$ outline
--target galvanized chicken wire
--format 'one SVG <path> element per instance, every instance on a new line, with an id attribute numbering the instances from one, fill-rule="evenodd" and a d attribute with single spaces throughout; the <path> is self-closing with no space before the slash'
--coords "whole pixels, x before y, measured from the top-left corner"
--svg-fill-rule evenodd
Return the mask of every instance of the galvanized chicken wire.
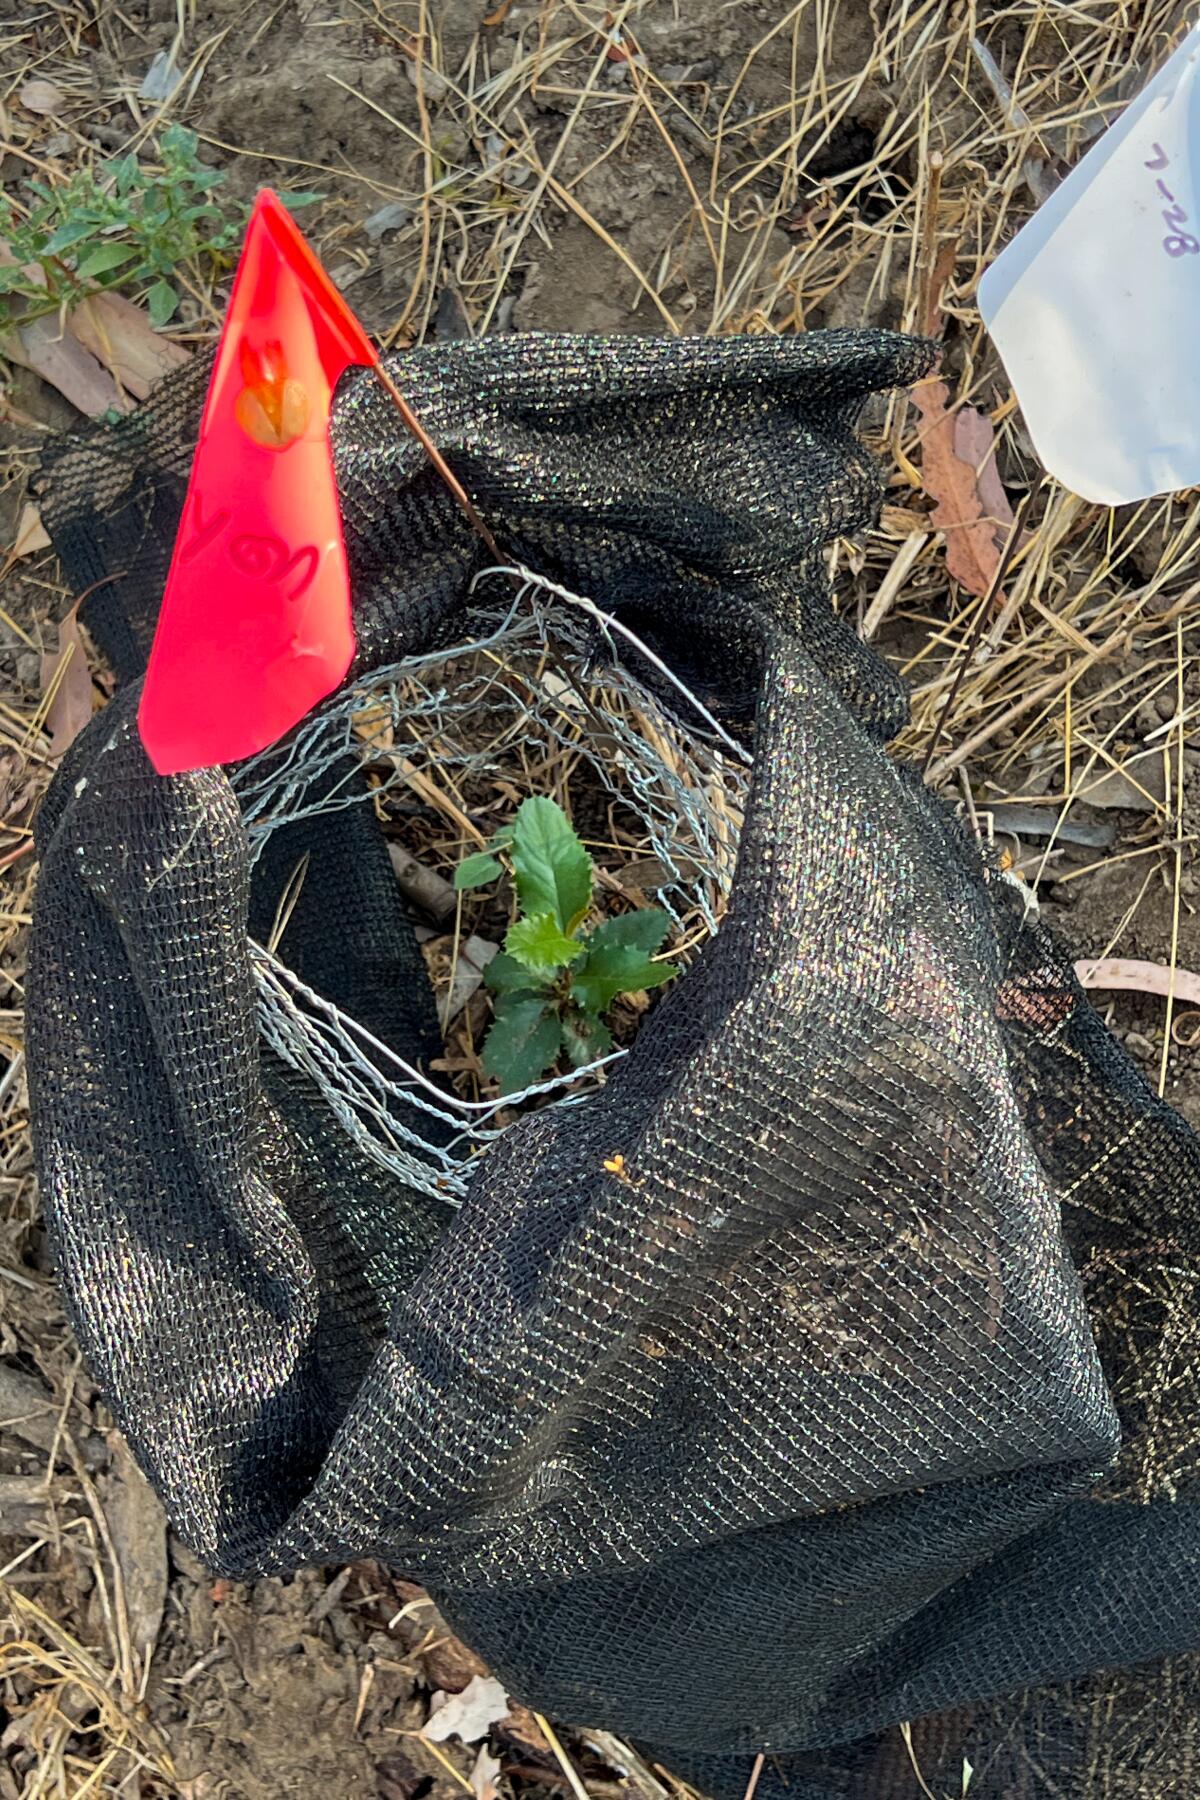
<path id="1" fill-rule="evenodd" d="M 285 823 L 372 799 L 427 772 L 460 788 L 477 777 L 512 780 L 524 767 L 567 755 L 640 820 L 645 835 L 639 853 L 660 863 L 662 881 L 655 898 L 673 917 L 672 955 L 685 961 L 715 932 L 729 891 L 747 785 L 748 755 L 642 642 L 601 608 L 520 568 L 488 572 L 485 593 L 497 593 L 496 576 L 508 577 L 502 603 L 484 601 L 470 640 L 369 673 L 339 692 L 287 740 L 239 766 L 232 776 L 255 859 L 272 833 Z M 524 1102 L 579 1104 L 595 1091 L 620 1049 L 580 1070 L 546 1079 L 502 1100 L 469 1101 L 452 1094 L 303 982 L 267 945 L 251 942 L 262 1040 L 316 1085 L 340 1125 L 372 1160 L 426 1192 L 454 1202 L 464 1196 L 473 1161 L 498 1138 Z M 627 664 L 630 647 L 654 667 L 676 701 L 669 713 Z M 316 785 L 316 777 L 336 768 L 336 779 Z"/>

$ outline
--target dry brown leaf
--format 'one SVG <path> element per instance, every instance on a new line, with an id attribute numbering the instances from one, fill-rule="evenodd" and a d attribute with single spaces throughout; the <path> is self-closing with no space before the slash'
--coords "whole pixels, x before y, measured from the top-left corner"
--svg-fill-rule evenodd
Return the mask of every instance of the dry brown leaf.
<path id="1" fill-rule="evenodd" d="M 17 99 L 25 109 L 38 115 L 51 116 L 60 113 L 66 102 L 66 96 L 54 83 L 43 79 L 31 79 L 18 92 Z"/>
<path id="2" fill-rule="evenodd" d="M 599 1730 L 583 1729 L 578 1734 L 582 1740 L 607 1766 L 622 1777 L 622 1791 L 628 1800 L 669 1800 L 668 1790 L 633 1747 L 613 1734 Z"/>
<path id="3" fill-rule="evenodd" d="M 965 461 L 956 446 L 957 415 L 974 409 L 951 409 L 948 385 L 933 377 L 916 385 L 912 397 L 925 423 L 920 433 L 922 485 L 935 504 L 929 518 L 945 535 L 947 567 L 952 577 L 971 595 L 984 597 L 997 571 L 1006 533 L 1002 524 L 997 524 L 981 495 L 974 462 Z M 981 435 L 977 425 L 967 427 L 969 442 L 977 445 Z M 1003 595 L 996 595 L 997 605 L 1003 605 Z"/>
<path id="4" fill-rule="evenodd" d="M 73 608 L 58 625 L 58 652 L 42 656 L 41 691 L 52 695 L 44 721 L 51 735 L 49 754 L 51 761 L 60 758 L 92 716 L 92 685 L 85 652 L 81 641 L 76 613 Z"/>
<path id="5" fill-rule="evenodd" d="M 103 1506 L 123 1580 L 124 1596 L 134 1652 L 141 1659 L 148 1659 L 158 1636 L 165 1610 L 168 1589 L 167 1528 L 163 1507 L 136 1464 L 122 1437 L 112 1434 L 113 1468 L 103 1487 Z"/>
<path id="6" fill-rule="evenodd" d="M 518 1745 L 539 1760 L 553 1760 L 553 1755 L 532 1711 L 517 1701 L 510 1699 L 510 1711 L 506 1718 L 499 1723 L 498 1730 L 503 1738 Z"/>
<path id="7" fill-rule="evenodd" d="M 432 1696 L 430 1716 L 420 1734 L 430 1742 L 441 1743 L 451 1736 L 457 1736 L 465 1743 L 474 1743 L 485 1737 L 493 1725 L 507 1716 L 510 1706 L 509 1699 L 501 1683 L 493 1677 L 474 1675 L 461 1693 L 449 1694 L 441 1692 Z"/>
<path id="8" fill-rule="evenodd" d="M 39 785 L 30 774 L 27 761 L 21 752 L 14 749 L 0 750 L 0 827 L 14 828 L 21 822 L 22 816 L 37 794 Z"/>
<path id="9" fill-rule="evenodd" d="M 27 501 L 23 506 L 18 523 L 16 536 L 9 553 L 10 560 L 18 560 L 50 547 L 51 540 L 42 523 L 39 511 L 33 502 Z"/>
<path id="10" fill-rule="evenodd" d="M 954 446 L 956 455 L 974 470 L 977 490 L 985 515 L 1006 534 L 1014 524 L 1014 514 L 998 474 L 996 463 L 994 430 L 987 416 L 974 407 L 963 405 L 955 413 Z"/>
<path id="11" fill-rule="evenodd" d="M 1012 514 L 995 470 L 994 435 L 987 417 L 970 407 L 951 407 L 948 385 L 934 376 L 914 386 L 913 399 L 925 423 L 920 433 L 922 486 L 935 503 L 930 519 L 945 535 L 947 568 L 952 576 L 969 594 L 985 596 L 997 570 Z M 957 244 L 947 244 L 940 250 L 929 273 L 922 328 L 931 338 L 940 334 L 944 323 L 940 300 L 957 262 Z M 995 595 L 997 606 L 1003 605 L 1004 595 Z"/>
<path id="12" fill-rule="evenodd" d="M 63 330 L 57 315 L 46 314 L 0 337 L 0 355 L 31 369 L 56 388 L 83 413 L 96 418 L 111 408 L 123 411 L 131 409 L 132 400 L 120 394 L 111 376 L 70 332 Z"/>
<path id="13" fill-rule="evenodd" d="M 122 387 L 137 398 L 143 400 L 157 381 L 190 360 L 188 351 L 156 332 L 145 312 L 122 295 L 105 292 L 91 297 L 73 310 L 68 319 L 69 330 L 85 349 L 116 377 Z"/>
<path id="14" fill-rule="evenodd" d="M 492 1755 L 485 1743 L 480 1748 L 468 1778 L 478 1800 L 496 1800 L 497 1792 L 496 1779 L 501 1770 L 500 1760 Z"/>

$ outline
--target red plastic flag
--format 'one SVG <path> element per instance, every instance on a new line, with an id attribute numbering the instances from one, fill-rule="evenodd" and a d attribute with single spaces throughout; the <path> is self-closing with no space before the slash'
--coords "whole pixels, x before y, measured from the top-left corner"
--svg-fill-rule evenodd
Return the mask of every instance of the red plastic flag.
<path id="1" fill-rule="evenodd" d="M 350 364 L 377 365 L 377 352 L 276 196 L 261 192 L 249 223 L 215 363 L 139 710 L 141 739 L 156 770 L 163 775 L 240 760 L 276 741 L 343 680 L 355 652 L 348 575 L 329 434 L 332 392 L 339 377 Z"/>

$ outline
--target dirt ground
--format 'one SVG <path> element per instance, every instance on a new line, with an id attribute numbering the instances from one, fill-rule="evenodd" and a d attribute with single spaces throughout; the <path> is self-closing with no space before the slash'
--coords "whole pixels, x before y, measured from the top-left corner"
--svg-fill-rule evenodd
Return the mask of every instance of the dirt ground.
<path id="1" fill-rule="evenodd" d="M 262 183 L 320 192 L 304 223 L 364 323 L 388 345 L 480 330 L 775 331 L 863 323 L 910 327 L 928 322 L 930 249 L 952 246 L 941 302 L 951 381 L 995 425 L 998 469 L 1013 502 L 1030 486 L 1031 448 L 974 310 L 974 281 L 995 240 L 1033 208 L 1020 173 L 1033 155 L 1052 177 L 1073 160 L 1133 73 L 1156 66 L 1184 8 L 1122 5 L 1102 57 L 1088 7 L 1049 22 L 1045 4 L 807 0 L 624 0 L 609 10 L 568 0 L 97 0 L 15 5 L 0 24 L 0 180 L 146 144 L 165 116 L 137 92 L 157 52 L 172 50 L 184 79 L 167 104 L 242 197 Z M 89 1793 L 237 1800 L 327 1795 L 333 1800 L 448 1800 L 454 1792 L 567 1794 L 571 1780 L 536 1720 L 519 1712 L 492 1737 L 501 1775 L 452 1742 L 439 1759 L 416 1734 L 437 1691 L 457 1692 L 477 1670 L 421 1597 L 373 1564 L 242 1585 L 212 1580 L 171 1536 L 81 1366 L 55 1295 L 32 1182 L 21 1065 L 24 940 L 35 879 L 22 834 L 52 771 L 37 715 L 42 653 L 69 598 L 43 550 L 8 558 L 0 633 L 6 886 L 0 1027 L 3 1169 L 0 1202 L 0 1550 L 14 1630 L 0 1673 L 0 1800 Z M 1192 847 L 1200 827 L 1200 762 L 1179 721 L 1200 699 L 1188 565 L 1196 502 L 1187 496 L 1110 517 L 1059 494 L 1038 501 L 1044 555 L 1006 639 L 946 706 L 971 611 L 950 579 L 919 472 L 918 418 L 900 403 L 870 420 L 890 481 L 884 520 L 865 545 L 837 547 L 839 597 L 860 616 L 906 556 L 879 640 L 916 687 L 915 743 L 937 728 L 947 790 L 966 783 L 1075 952 L 1200 969 Z M 47 382 L 13 362 L 4 377 L 0 545 L 14 545 L 40 443 L 79 416 Z M 1096 998 L 1154 1081 L 1163 1062 L 1164 1000 L 1120 992 Z M 1200 1124 L 1200 1053 L 1185 1006 L 1176 1006 L 1165 1068 L 1166 1097 Z M 226 289 L 193 282 L 169 335 L 186 351 L 212 339 Z M 571 1737 L 567 1749 L 594 1800 L 628 1791 L 616 1753 Z M 1022 138 L 970 50 L 977 35 L 1041 129 Z M 18 93 L 34 75 L 59 84 L 65 98 L 53 117 L 23 109 Z M 1084 842 L 1047 833 L 1067 793 Z M 1138 788 L 1095 785 L 1146 750 Z M 1126 636 L 1097 662 L 1086 658 L 1119 618 Z M 1025 687 L 1051 681 L 1044 706 L 1020 712 Z M 978 751 L 953 765 L 953 749 L 984 732 Z M 664 1790 L 635 1770 L 643 1800 Z"/>

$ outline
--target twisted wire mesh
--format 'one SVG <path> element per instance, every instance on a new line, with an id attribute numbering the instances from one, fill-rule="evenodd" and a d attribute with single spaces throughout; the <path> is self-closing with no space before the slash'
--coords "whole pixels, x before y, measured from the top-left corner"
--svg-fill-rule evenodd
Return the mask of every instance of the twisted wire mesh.
<path id="1" fill-rule="evenodd" d="M 518 568 L 496 572 L 519 583 L 506 605 L 484 601 L 469 637 L 450 647 L 371 672 L 342 690 L 283 743 L 240 765 L 230 776 L 246 825 L 252 861 L 280 826 L 383 796 L 430 769 L 456 786 L 510 775 L 526 751 L 540 762 L 561 755 L 585 766 L 603 791 L 635 814 L 664 879 L 657 898 L 673 920 L 673 954 L 687 961 L 716 930 L 728 894 L 748 781 L 747 755 L 683 684 L 669 678 L 679 714 L 669 713 L 623 658 L 631 644 L 656 663 L 637 637 L 592 602 Z M 526 1101 L 576 1105 L 592 1093 L 623 1050 L 498 1099 L 468 1101 L 442 1087 L 297 976 L 268 944 L 250 943 L 260 1031 L 268 1047 L 316 1086 L 341 1128 L 372 1161 L 434 1197 L 460 1202 L 478 1157 L 488 1150 Z M 603 668 L 597 666 L 598 635 L 603 638 Z"/>

